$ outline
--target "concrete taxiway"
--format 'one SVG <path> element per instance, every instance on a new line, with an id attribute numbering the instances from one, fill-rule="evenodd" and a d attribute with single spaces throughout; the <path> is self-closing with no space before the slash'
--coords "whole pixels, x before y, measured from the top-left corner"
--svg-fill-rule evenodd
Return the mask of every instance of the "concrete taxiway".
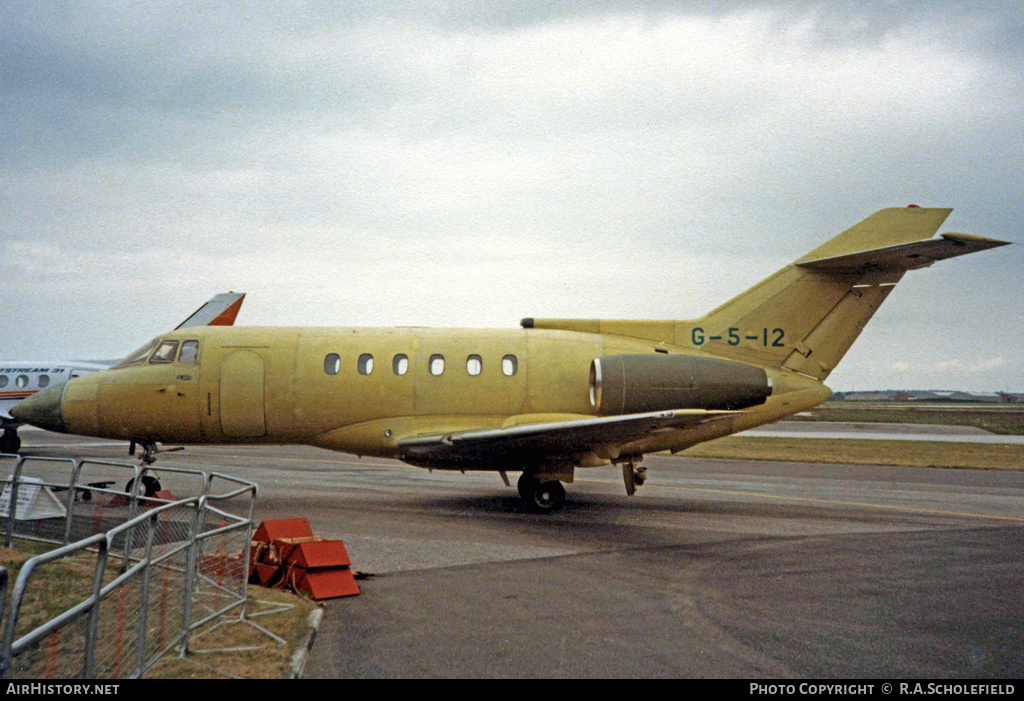
<path id="1" fill-rule="evenodd" d="M 429 472 L 387 460 L 357 458 L 305 447 L 203 447 L 161 455 L 156 466 L 187 466 L 241 476 L 259 482 L 256 519 L 307 516 L 318 536 L 344 539 L 355 569 L 375 576 L 360 582 L 360 596 L 329 601 L 304 672 L 306 677 L 450 677 L 1019 678 L 1024 672 L 1024 473 L 648 457 L 648 482 L 633 498 L 625 495 L 617 468 L 580 470 L 563 511 L 547 517 L 528 513 L 496 475 Z M 87 456 L 128 461 L 125 445 L 26 430 L 24 454 Z"/>

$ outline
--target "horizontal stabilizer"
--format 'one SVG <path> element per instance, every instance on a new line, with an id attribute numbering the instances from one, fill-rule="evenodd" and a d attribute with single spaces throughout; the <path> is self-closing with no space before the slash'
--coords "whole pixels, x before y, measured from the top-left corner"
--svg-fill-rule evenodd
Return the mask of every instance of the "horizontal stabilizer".
<path id="1" fill-rule="evenodd" d="M 890 246 L 841 255 L 801 261 L 795 264 L 800 267 L 823 272 L 851 273 L 872 270 L 894 270 L 905 271 L 929 266 L 936 261 L 1010 244 L 1005 241 L 958 233 L 945 233 L 940 238 Z"/>

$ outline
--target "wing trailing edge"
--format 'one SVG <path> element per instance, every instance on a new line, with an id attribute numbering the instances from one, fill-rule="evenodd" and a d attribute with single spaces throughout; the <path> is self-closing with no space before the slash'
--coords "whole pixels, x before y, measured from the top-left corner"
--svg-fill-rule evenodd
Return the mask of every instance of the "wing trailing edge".
<path id="1" fill-rule="evenodd" d="M 549 461 L 573 459 L 592 453 L 603 459 L 613 460 L 619 457 L 621 446 L 649 437 L 659 432 L 689 427 L 733 416 L 740 412 L 687 409 L 605 417 L 583 416 L 529 423 L 529 417 L 512 417 L 520 422 L 506 427 L 409 437 L 398 441 L 401 459 L 414 465 L 458 469 L 496 469 L 505 464 L 511 469 L 521 469 L 523 464 L 540 456 Z"/>

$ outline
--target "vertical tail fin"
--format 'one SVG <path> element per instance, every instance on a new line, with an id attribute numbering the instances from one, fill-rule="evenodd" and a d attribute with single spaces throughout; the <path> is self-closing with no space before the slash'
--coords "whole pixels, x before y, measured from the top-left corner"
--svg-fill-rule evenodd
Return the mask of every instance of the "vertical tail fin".
<path id="1" fill-rule="evenodd" d="M 944 234 L 941 238 L 931 239 L 952 210 L 910 207 L 880 210 L 700 319 L 687 323 L 689 337 L 683 339 L 701 347 L 707 353 L 764 366 L 784 367 L 823 381 L 852 345 L 868 321 L 907 270 L 928 266 L 939 260 L 1007 244 L 1001 241 L 960 234 Z"/>
<path id="2" fill-rule="evenodd" d="M 175 328 L 177 329 L 201 326 L 229 326 L 233 325 L 246 294 L 229 292 L 216 295 Z"/>

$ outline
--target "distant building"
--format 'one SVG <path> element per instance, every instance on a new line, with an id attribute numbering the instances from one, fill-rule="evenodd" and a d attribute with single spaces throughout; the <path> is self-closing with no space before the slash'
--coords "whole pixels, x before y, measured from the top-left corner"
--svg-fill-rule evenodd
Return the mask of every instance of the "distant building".
<path id="1" fill-rule="evenodd" d="M 991 393 L 974 393 L 961 391 L 913 390 L 884 390 L 880 391 L 840 392 L 832 394 L 832 401 L 893 401 L 936 402 L 940 401 L 951 402 L 999 403 L 1024 403 L 1024 393 L 1009 393 L 1005 392 Z"/>

